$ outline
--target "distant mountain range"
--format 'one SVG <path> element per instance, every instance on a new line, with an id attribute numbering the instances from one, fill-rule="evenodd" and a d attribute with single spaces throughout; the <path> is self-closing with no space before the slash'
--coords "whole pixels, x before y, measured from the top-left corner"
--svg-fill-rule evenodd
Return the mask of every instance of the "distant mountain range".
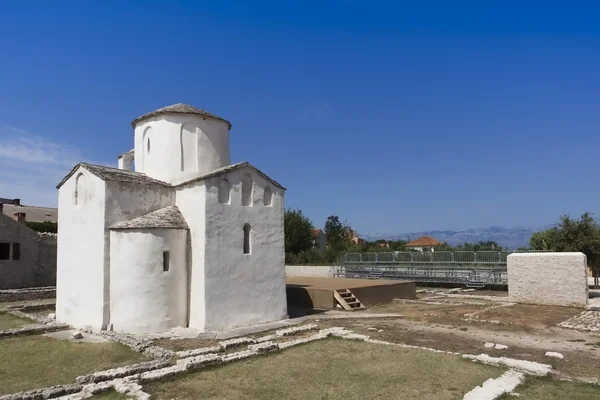
<path id="1" fill-rule="evenodd" d="M 359 234 L 360 237 L 368 241 L 382 240 L 413 240 L 423 236 L 430 236 L 442 242 L 446 242 L 451 245 L 458 245 L 467 242 L 494 241 L 501 245 L 510 249 L 515 249 L 528 246 L 530 237 L 535 232 L 549 228 L 550 226 L 535 229 L 522 227 L 512 228 L 505 228 L 494 226 L 488 228 L 474 229 L 469 229 L 461 231 L 454 231 L 450 230 L 440 231 L 427 231 L 397 234 L 372 233 L 370 234 Z"/>

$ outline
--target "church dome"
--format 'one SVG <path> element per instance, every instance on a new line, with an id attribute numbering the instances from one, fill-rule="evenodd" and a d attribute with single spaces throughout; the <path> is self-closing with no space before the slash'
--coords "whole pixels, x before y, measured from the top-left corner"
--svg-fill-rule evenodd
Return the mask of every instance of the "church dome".
<path id="1" fill-rule="evenodd" d="M 228 124 L 229 129 L 231 129 L 231 124 L 230 122 L 207 111 L 186 104 L 180 103 L 170 105 L 150 112 L 138 117 L 132 121 L 131 125 L 135 128 L 136 124 L 141 121 L 161 114 L 175 113 L 180 114 L 193 114 L 200 115 L 204 117 L 217 120 L 222 121 Z"/>

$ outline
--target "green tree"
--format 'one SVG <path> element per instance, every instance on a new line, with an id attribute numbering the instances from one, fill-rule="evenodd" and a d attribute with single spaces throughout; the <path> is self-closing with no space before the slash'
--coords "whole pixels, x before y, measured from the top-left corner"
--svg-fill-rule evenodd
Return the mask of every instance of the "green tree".
<path id="1" fill-rule="evenodd" d="M 532 249 L 539 250 L 547 250 L 563 252 L 581 252 L 586 254 L 588 265 L 592 267 L 597 273 L 600 268 L 600 226 L 593 217 L 593 214 L 586 212 L 579 219 L 574 219 L 566 215 L 561 216 L 557 226 L 541 232 L 537 232 L 530 238 L 530 245 Z"/>
<path id="2" fill-rule="evenodd" d="M 436 252 L 443 251 L 454 251 L 455 249 L 450 245 L 446 242 L 443 242 L 434 248 Z"/>
<path id="3" fill-rule="evenodd" d="M 325 226 L 325 230 L 327 245 L 336 252 L 340 252 L 350 245 L 349 235 L 350 233 L 350 228 L 341 223 L 338 216 L 332 216 L 334 215 L 328 217 Z"/>
<path id="4" fill-rule="evenodd" d="M 314 228 L 311 220 L 298 209 L 294 210 L 289 209 L 285 211 L 284 218 L 285 253 L 295 254 L 312 249 L 315 239 L 313 230 Z"/>
<path id="5" fill-rule="evenodd" d="M 58 230 L 57 223 L 55 222 L 48 221 L 40 222 L 31 222 L 27 221 L 26 226 L 33 230 L 37 232 L 42 232 L 57 233 L 57 228 Z"/>

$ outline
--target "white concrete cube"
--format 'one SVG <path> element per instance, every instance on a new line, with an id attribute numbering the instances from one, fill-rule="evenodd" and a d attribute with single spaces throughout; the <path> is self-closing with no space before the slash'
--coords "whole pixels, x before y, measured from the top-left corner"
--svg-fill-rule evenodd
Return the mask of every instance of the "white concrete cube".
<path id="1" fill-rule="evenodd" d="M 508 256 L 507 263 L 509 299 L 514 302 L 543 305 L 579 307 L 584 309 L 588 303 L 587 260 L 586 255 L 580 252 L 562 253 L 515 253 Z"/>

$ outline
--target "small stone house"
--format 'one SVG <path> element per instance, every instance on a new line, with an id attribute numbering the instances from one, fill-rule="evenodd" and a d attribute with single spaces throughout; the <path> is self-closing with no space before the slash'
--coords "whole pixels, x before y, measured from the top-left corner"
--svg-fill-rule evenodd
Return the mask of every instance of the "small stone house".
<path id="1" fill-rule="evenodd" d="M 27 227 L 26 223 L 30 215 L 33 222 L 56 221 L 56 209 L 27 206 L 21 205 L 19 199 L 10 199 L 0 198 L 0 289 L 12 289 L 42 286 L 53 286 L 56 282 L 56 234 L 40 234 Z"/>
<path id="2" fill-rule="evenodd" d="M 57 298 L 56 319 L 74 326 L 137 333 L 161 332 L 177 327 L 190 327 L 202 332 L 220 331 L 238 327 L 281 320 L 287 317 L 284 256 L 283 215 L 284 187 L 247 162 L 230 164 L 229 122 L 203 110 L 184 104 L 175 104 L 143 115 L 133 121 L 134 149 L 120 155 L 117 168 L 80 163 L 59 184 L 59 214 Z"/>

